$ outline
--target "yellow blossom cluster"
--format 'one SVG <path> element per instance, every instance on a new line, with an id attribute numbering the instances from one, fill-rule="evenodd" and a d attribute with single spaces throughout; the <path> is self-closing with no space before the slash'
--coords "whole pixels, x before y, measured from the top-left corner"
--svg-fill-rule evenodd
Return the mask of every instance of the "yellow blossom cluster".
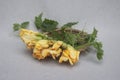
<path id="1" fill-rule="evenodd" d="M 66 62 L 70 61 L 68 62 L 72 65 L 76 63 L 77 61 L 78 63 L 79 57 L 80 51 L 79 51 L 75 49 L 70 45 L 65 43 L 62 41 L 53 40 L 49 39 L 51 40 L 47 39 L 44 39 L 42 34 L 37 32 L 35 32 L 31 30 L 21 29 L 20 34 L 21 39 L 23 40 L 27 47 L 28 48 L 33 50 L 33 57 L 39 60 L 44 59 L 48 57 L 51 57 L 55 60 L 59 59 L 59 63 Z M 44 36 L 46 36 L 45 34 Z M 40 36 L 37 36 L 38 35 Z"/>

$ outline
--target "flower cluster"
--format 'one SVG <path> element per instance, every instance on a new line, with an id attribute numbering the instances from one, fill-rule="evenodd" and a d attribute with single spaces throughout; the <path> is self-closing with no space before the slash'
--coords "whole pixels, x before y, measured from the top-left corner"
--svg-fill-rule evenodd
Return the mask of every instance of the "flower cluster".
<path id="1" fill-rule="evenodd" d="M 45 38 L 48 36 L 41 33 L 35 32 L 34 32 L 31 30 L 21 29 L 20 34 L 21 39 L 23 40 L 27 47 L 28 48 L 33 50 L 33 57 L 39 60 L 44 59 L 48 57 L 51 57 L 55 60 L 59 59 L 59 63 L 70 61 L 68 62 L 72 65 L 78 61 L 79 59 L 79 57 L 80 51 L 79 51 L 75 49 L 70 45 L 63 42 L 64 41 L 59 41 Z"/>

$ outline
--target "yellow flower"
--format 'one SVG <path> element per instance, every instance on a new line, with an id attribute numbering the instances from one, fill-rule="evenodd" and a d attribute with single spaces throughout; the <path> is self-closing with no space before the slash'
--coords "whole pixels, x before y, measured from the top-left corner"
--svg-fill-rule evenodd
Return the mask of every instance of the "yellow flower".
<path id="1" fill-rule="evenodd" d="M 52 47 L 53 50 L 57 50 L 63 43 L 62 41 L 57 41 L 57 43 L 56 41 Z"/>
<path id="2" fill-rule="evenodd" d="M 37 32 L 33 32 L 32 30 L 22 29 L 20 31 L 20 36 L 23 41 L 24 41 L 27 46 L 27 48 L 32 49 L 33 49 L 35 45 L 38 40 L 36 39 L 35 38 L 37 34 L 40 34 Z"/>
<path id="3" fill-rule="evenodd" d="M 44 59 L 45 57 L 47 57 L 48 54 L 48 51 L 46 50 L 43 51 L 43 49 L 47 49 L 50 46 L 48 45 L 48 40 L 39 40 L 35 45 L 34 49 L 33 49 L 33 56 L 38 59 Z M 36 55 L 38 54 L 39 56 Z M 42 55 L 42 54 L 44 54 Z M 44 52 L 44 53 L 43 53 Z M 45 55 L 46 54 L 46 55 Z"/>
<path id="4" fill-rule="evenodd" d="M 80 51 L 75 50 L 72 46 L 68 45 L 67 49 L 63 50 L 62 54 L 59 60 L 59 63 L 62 63 L 63 61 L 67 62 L 65 61 L 70 61 L 68 62 L 72 65 L 77 62 L 78 62 L 79 58 Z"/>
<path id="5" fill-rule="evenodd" d="M 57 41 L 43 40 L 39 40 L 36 44 L 33 51 L 33 56 L 38 59 L 43 59 L 49 56 L 52 56 L 53 59 L 57 59 L 55 58 L 58 57 L 62 51 L 62 49 L 58 48 L 58 45 L 57 44 L 61 41 Z M 36 54 L 39 54 L 41 56 L 36 56 Z M 53 42 L 55 43 L 50 43 Z M 60 48 L 60 45 L 59 46 Z M 54 48 L 54 49 L 53 50 L 53 48 Z M 35 55 L 34 56 L 34 54 L 35 54 Z"/>

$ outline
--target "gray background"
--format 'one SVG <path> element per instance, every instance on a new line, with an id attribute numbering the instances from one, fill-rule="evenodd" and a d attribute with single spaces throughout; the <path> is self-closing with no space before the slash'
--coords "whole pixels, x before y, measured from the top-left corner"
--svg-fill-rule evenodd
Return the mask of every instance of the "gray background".
<path id="1" fill-rule="evenodd" d="M 120 27 L 120 0 L 0 0 L 0 80 L 120 80 Z M 35 30 L 33 22 L 34 22 L 34 18 L 35 16 L 41 14 L 39 13 L 43 12 L 45 17 L 59 21 L 61 25 L 67 22 L 74 21 L 79 21 L 79 24 L 74 27 L 78 29 L 83 29 L 89 32 L 91 32 L 94 26 L 95 27 L 99 30 L 98 37 L 98 39 L 103 42 L 104 46 L 103 45 L 104 53 L 104 60 L 99 62 L 96 58 L 95 53 L 94 51 L 90 51 L 90 52 L 80 56 L 80 59 L 77 65 L 72 66 L 65 64 L 58 64 L 58 62 L 51 59 L 44 60 L 40 61 L 35 60 L 32 56 L 30 51 L 26 49 L 26 48 L 23 42 L 17 37 L 13 31 L 12 26 L 13 23 L 17 22 L 30 21 L 30 29 Z"/>

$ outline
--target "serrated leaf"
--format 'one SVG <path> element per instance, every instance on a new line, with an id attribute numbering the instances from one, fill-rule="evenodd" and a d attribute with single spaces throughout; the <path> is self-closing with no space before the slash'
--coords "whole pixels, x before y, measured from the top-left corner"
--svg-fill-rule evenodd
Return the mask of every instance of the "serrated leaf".
<path id="1" fill-rule="evenodd" d="M 56 29 L 56 28 L 58 24 L 58 22 L 53 20 L 45 19 L 42 24 L 41 30 L 42 29 L 44 31 L 50 32 Z"/>
<path id="2" fill-rule="evenodd" d="M 35 22 L 34 22 L 37 29 L 40 29 L 42 24 L 42 17 L 43 13 L 39 14 L 41 15 L 35 17 Z"/>
<path id="3" fill-rule="evenodd" d="M 52 31 L 51 33 L 51 37 L 56 40 L 63 40 L 64 38 L 63 33 L 60 33 L 56 31 Z"/>
<path id="4" fill-rule="evenodd" d="M 93 32 L 91 32 L 93 33 L 89 35 L 89 42 L 93 42 L 96 38 L 97 37 L 97 33 L 98 31 L 94 28 Z"/>
<path id="5" fill-rule="evenodd" d="M 14 31 L 18 31 L 20 28 L 20 24 L 16 23 L 14 24 L 13 25 L 13 29 Z"/>
<path id="6" fill-rule="evenodd" d="M 65 32 L 64 34 L 65 38 L 64 36 L 64 42 L 65 42 L 73 46 L 73 48 L 77 40 L 75 39 L 77 38 L 75 34 L 73 34 L 70 32 Z"/>
<path id="7" fill-rule="evenodd" d="M 21 28 L 27 28 L 29 24 L 29 22 L 27 21 L 22 23 L 21 24 Z"/>
<path id="8" fill-rule="evenodd" d="M 103 59 L 103 50 L 99 50 L 98 52 L 97 50 L 97 56 L 98 60 L 99 60 Z"/>
<path id="9" fill-rule="evenodd" d="M 100 42 L 94 42 L 93 44 L 94 48 L 96 48 L 97 53 L 97 57 L 100 61 L 103 57 L 103 56 L 102 43 Z"/>
<path id="10" fill-rule="evenodd" d="M 61 27 L 62 29 L 69 28 L 70 28 L 74 25 L 78 24 L 78 22 L 70 22 L 66 24 L 65 24 Z"/>

